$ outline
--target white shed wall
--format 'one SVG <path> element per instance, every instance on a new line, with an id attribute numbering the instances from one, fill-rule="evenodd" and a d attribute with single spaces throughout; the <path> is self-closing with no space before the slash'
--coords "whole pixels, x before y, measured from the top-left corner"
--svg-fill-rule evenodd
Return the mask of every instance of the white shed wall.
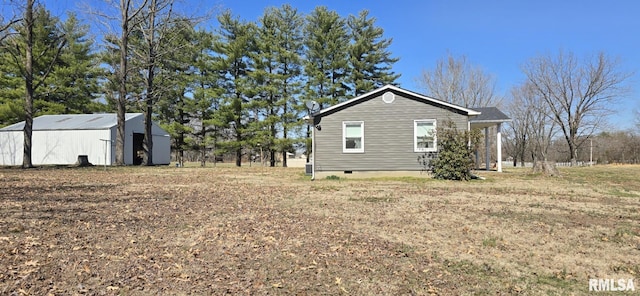
<path id="1" fill-rule="evenodd" d="M 153 147 L 153 161 L 155 165 L 165 164 L 169 164 L 171 155 L 170 152 L 170 135 L 162 129 L 154 122 L 152 125 Z M 144 134 L 144 116 L 139 116 L 132 118 L 125 123 L 125 164 L 129 165 L 133 164 L 133 134 L 135 133 Z M 113 135 L 113 151 L 115 151 L 116 130 L 114 126 Z"/>
<path id="2" fill-rule="evenodd" d="M 8 131 L 6 132 L 0 132 L 0 165 L 6 165 L 14 166 L 21 165 L 23 160 L 23 131 Z"/>
<path id="3" fill-rule="evenodd" d="M 105 145 L 100 139 L 109 139 L 109 130 L 55 130 L 53 131 L 33 131 L 32 138 L 32 163 L 35 165 L 67 165 L 76 163 L 78 155 L 87 155 L 89 162 L 95 165 L 104 165 Z M 23 160 L 23 131 L 0 132 L 0 155 L 1 165 L 21 165 Z M 111 151 L 107 151 L 108 156 L 107 161 Z"/>
<path id="4" fill-rule="evenodd" d="M 164 131 L 159 127 L 154 124 L 153 131 L 153 143 L 154 147 L 153 152 L 153 156 L 154 164 L 159 165 L 166 164 L 170 164 L 171 159 L 170 146 L 171 148 L 170 137 L 167 133 L 163 135 Z"/>
<path id="5" fill-rule="evenodd" d="M 72 164 L 76 163 L 78 155 L 87 155 L 89 162 L 95 165 L 104 163 L 105 148 L 104 143 L 101 139 L 108 139 L 109 135 L 109 130 L 59 130 L 55 131 L 33 131 L 32 161 L 34 165 L 57 164 Z"/>

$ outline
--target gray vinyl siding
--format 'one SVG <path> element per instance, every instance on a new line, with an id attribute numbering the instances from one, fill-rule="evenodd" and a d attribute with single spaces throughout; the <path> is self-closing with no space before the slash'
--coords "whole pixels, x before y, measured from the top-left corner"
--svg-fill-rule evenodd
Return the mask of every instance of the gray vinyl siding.
<path id="1" fill-rule="evenodd" d="M 381 95 L 323 116 L 319 121 L 321 131 L 315 130 L 316 145 L 314 154 L 316 171 L 417 171 L 421 169 L 417 159 L 423 152 L 414 152 L 414 120 L 427 119 L 436 119 L 436 125 L 440 126 L 447 119 L 453 120 L 458 129 L 467 129 L 468 116 L 455 112 L 449 109 L 402 97 L 397 94 L 395 100 L 391 103 L 384 103 Z M 364 121 L 364 153 L 343 153 L 343 121 Z"/>

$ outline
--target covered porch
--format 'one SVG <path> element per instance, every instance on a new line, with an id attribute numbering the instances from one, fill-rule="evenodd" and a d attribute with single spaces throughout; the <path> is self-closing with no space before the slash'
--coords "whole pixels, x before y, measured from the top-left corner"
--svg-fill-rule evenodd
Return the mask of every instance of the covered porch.
<path id="1" fill-rule="evenodd" d="M 495 170 L 498 172 L 502 172 L 502 137 L 501 132 L 502 124 L 506 122 L 511 122 L 510 118 L 496 107 L 484 107 L 480 108 L 474 108 L 472 109 L 481 112 L 481 114 L 471 118 L 470 117 L 469 124 L 470 129 L 484 129 L 485 147 L 485 170 L 491 170 L 491 144 L 489 130 L 490 127 L 496 126 L 496 135 L 495 139 L 496 147 L 496 163 Z M 478 158 L 476 154 L 476 160 Z"/>

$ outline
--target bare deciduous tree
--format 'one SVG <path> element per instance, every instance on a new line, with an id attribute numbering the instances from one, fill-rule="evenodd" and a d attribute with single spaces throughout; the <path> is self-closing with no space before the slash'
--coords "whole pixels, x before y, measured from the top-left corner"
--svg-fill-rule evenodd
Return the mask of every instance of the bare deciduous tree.
<path id="1" fill-rule="evenodd" d="M 21 21 L 22 19 L 17 17 L 13 17 L 6 21 L 6 24 L 5 21 L 5 17 L 1 15 L 0 16 L 0 43 L 12 34 L 11 34 L 10 30 L 13 25 Z"/>
<path id="2" fill-rule="evenodd" d="M 531 159 L 535 162 L 539 160 L 546 162 L 549 149 L 557 129 L 557 125 L 549 116 L 549 109 L 530 83 L 525 84 L 515 87 L 511 91 L 511 100 L 507 106 L 508 111 L 513 120 L 510 125 L 514 150 L 514 167 L 519 156 L 523 166 L 528 153 L 530 153 Z"/>
<path id="3" fill-rule="evenodd" d="M 439 60 L 433 70 L 423 70 L 422 75 L 416 80 L 417 84 L 425 90 L 427 94 L 441 100 L 466 107 L 486 107 L 499 105 L 501 98 L 495 94 L 495 87 L 496 83 L 493 76 L 484 72 L 480 67 L 470 64 L 464 55 L 458 58 L 449 54 L 446 58 Z"/>
<path id="4" fill-rule="evenodd" d="M 516 167 L 518 159 L 520 159 L 521 165 L 524 166 L 527 148 L 529 144 L 529 139 L 531 124 L 532 111 L 528 105 L 527 107 L 527 88 L 524 86 L 513 87 L 510 93 L 510 100 L 507 104 L 506 109 L 512 120 L 508 125 L 507 138 L 512 150 L 513 163 Z"/>
<path id="5" fill-rule="evenodd" d="M 125 165 L 124 155 L 125 156 L 124 146 L 125 140 L 125 118 L 127 106 L 127 102 L 129 94 L 127 88 L 129 69 L 128 63 L 129 59 L 129 42 L 130 36 L 138 21 L 140 21 L 139 15 L 145 8 L 149 0 L 103 0 L 113 10 L 105 11 L 102 10 L 98 11 L 88 8 L 89 13 L 99 17 L 99 22 L 106 27 L 109 32 L 104 35 L 107 43 L 114 46 L 114 52 L 118 52 L 119 58 L 117 62 L 114 60 L 111 66 L 115 74 L 113 84 L 117 86 L 117 95 L 115 99 L 117 114 L 116 146 L 115 161 L 115 165 Z M 109 14 L 115 11 L 119 12 L 119 16 Z"/>
<path id="6" fill-rule="evenodd" d="M 176 0 L 149 0 L 145 10 L 139 16 L 140 20 L 134 29 L 137 38 L 132 39 L 131 49 L 134 60 L 132 64 L 132 72 L 137 72 L 137 76 L 143 80 L 142 93 L 138 95 L 143 110 L 145 130 L 143 142 L 144 154 L 142 165 L 153 165 L 153 150 L 152 117 L 154 107 L 163 92 L 169 92 L 176 84 L 162 85 L 163 71 L 166 77 L 167 64 L 177 63 L 176 57 L 178 52 L 185 51 L 188 45 L 186 44 L 176 46 L 175 40 L 183 37 L 183 33 L 188 26 L 193 26 L 200 21 L 208 18 L 208 16 L 188 17 L 175 12 Z M 188 60 L 187 64 L 193 62 Z"/>
<path id="7" fill-rule="evenodd" d="M 535 57 L 524 65 L 523 70 L 538 95 L 549 109 L 552 118 L 561 130 L 568 145 L 572 164 L 576 164 L 577 158 L 577 149 L 604 121 L 611 111 L 610 107 L 619 98 L 627 92 L 625 83 L 631 74 L 621 70 L 619 61 L 608 56 L 602 52 L 581 62 L 573 54 L 560 51 L 556 57 L 550 55 Z"/>

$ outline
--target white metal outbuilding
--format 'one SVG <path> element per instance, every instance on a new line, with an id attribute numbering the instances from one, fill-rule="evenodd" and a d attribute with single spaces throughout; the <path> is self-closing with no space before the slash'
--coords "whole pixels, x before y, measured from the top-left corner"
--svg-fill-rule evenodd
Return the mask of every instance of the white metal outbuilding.
<path id="1" fill-rule="evenodd" d="M 86 155 L 89 162 L 95 165 L 112 165 L 115 161 L 115 153 L 117 122 L 117 114 L 112 113 L 108 114 L 87 114 L 45 115 L 34 118 L 32 138 L 32 165 L 67 165 L 76 163 L 79 155 Z M 23 133 L 24 121 L 0 129 L 0 165 L 21 165 L 23 160 L 23 149 L 24 137 Z M 142 151 L 142 142 L 144 135 L 144 117 L 142 113 L 127 113 L 125 119 L 125 164 L 131 165 L 138 164 L 141 159 L 137 157 Z M 153 164 L 170 164 L 170 135 L 154 122 L 152 126 L 153 144 Z"/>

